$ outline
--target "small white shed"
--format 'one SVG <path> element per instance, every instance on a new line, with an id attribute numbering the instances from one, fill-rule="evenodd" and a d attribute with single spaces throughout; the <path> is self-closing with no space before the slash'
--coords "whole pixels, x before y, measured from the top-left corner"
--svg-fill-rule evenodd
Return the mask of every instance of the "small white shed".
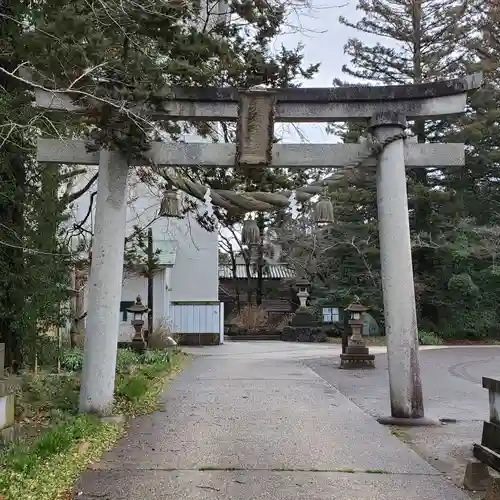
<path id="1" fill-rule="evenodd" d="M 218 231 L 210 232 L 199 225 L 193 215 L 188 215 L 181 219 L 161 218 L 151 224 L 153 235 L 153 251 L 159 251 L 158 258 L 159 268 L 153 279 L 153 328 L 165 328 L 181 337 L 181 342 L 193 344 L 204 343 L 223 342 L 223 307 L 218 298 Z M 124 273 L 123 287 L 120 308 L 120 341 L 127 341 L 133 336 L 133 329 L 130 322 L 132 318 L 126 311 L 139 294 L 145 304 L 147 300 L 147 279 L 140 272 Z"/>

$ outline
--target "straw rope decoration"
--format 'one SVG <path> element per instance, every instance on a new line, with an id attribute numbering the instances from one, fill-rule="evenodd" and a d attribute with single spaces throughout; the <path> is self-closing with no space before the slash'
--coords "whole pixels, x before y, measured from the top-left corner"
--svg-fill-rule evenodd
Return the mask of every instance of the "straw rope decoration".
<path id="1" fill-rule="evenodd" d="M 263 212 L 290 207 L 292 191 L 288 190 L 273 193 L 265 192 L 240 192 L 218 189 L 210 189 L 211 204 L 221 207 L 229 211 L 250 212 Z M 316 195 L 326 194 L 330 188 L 340 184 L 347 178 L 356 174 L 356 170 L 362 166 L 368 159 L 377 157 L 386 147 L 395 141 L 408 138 L 407 133 L 399 133 L 389 137 L 382 142 L 378 142 L 371 137 L 365 142 L 367 150 L 361 154 L 355 163 L 348 165 L 325 178 L 296 189 L 294 199 L 298 202 L 306 202 Z M 156 167 L 163 177 L 183 192 L 204 202 L 208 190 L 203 184 L 193 181 L 183 176 L 172 174 L 169 169 Z"/>

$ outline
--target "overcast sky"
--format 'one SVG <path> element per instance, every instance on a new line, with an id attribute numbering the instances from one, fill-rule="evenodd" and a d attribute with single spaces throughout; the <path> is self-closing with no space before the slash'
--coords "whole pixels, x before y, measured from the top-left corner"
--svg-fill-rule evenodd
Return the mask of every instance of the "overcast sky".
<path id="1" fill-rule="evenodd" d="M 314 7 L 309 13 L 303 12 L 299 19 L 291 17 L 289 23 L 295 25 L 301 25 L 303 29 L 299 32 L 288 34 L 277 40 L 276 49 L 282 43 L 287 47 L 292 47 L 300 43 L 304 44 L 305 63 L 310 64 L 321 62 L 320 71 L 313 80 L 304 82 L 304 86 L 313 87 L 330 87 L 334 78 L 348 79 L 341 71 L 342 65 L 349 62 L 348 57 L 344 55 L 344 47 L 349 37 L 357 36 L 366 41 L 367 36 L 343 25 L 338 20 L 341 15 L 352 21 L 359 19 L 360 15 L 356 8 L 357 0 L 312 0 Z M 325 133 L 325 126 L 318 124 L 301 124 L 300 129 L 306 136 L 308 141 L 314 143 L 337 142 L 336 138 Z M 285 138 L 286 142 L 302 142 L 300 135 L 295 132 L 292 127 L 287 127 Z"/>

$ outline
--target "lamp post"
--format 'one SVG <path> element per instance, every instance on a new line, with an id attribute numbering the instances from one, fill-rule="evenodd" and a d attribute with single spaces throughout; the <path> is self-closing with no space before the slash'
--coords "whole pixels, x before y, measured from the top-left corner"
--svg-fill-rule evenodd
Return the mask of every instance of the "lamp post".
<path id="1" fill-rule="evenodd" d="M 363 315 L 369 309 L 365 306 L 357 302 L 349 305 L 345 310 L 349 315 L 349 324 L 351 328 L 352 334 L 348 341 L 348 345 L 345 352 L 340 355 L 341 361 L 340 368 L 374 368 L 374 362 L 375 356 L 370 354 L 368 349 L 365 344 L 362 335 L 362 330 L 364 322 Z"/>
<path id="2" fill-rule="evenodd" d="M 143 304 L 140 296 L 137 296 L 136 301 L 131 307 L 127 309 L 128 312 L 133 313 L 133 318 L 131 322 L 135 330 L 134 336 L 132 340 L 132 349 L 139 351 L 143 351 L 146 347 L 146 343 L 144 339 L 143 332 L 144 321 L 143 316 L 148 310 L 148 307 Z"/>

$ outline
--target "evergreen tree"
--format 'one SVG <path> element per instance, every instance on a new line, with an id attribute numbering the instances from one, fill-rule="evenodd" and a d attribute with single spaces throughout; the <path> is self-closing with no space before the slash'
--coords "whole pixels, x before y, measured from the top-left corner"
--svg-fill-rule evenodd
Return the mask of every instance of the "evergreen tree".
<path id="1" fill-rule="evenodd" d="M 282 3 L 231 1 L 231 22 L 223 24 L 206 18 L 198 1 L 168 2 L 153 0 L 146 2 L 100 2 L 48 0 L 40 3 L 3 2 L 0 13 L 1 39 L 0 74 L 3 93 L 0 100 L 2 119 L 0 177 L 0 265 L 6 271 L 0 275 L 0 314 L 3 339 L 7 342 L 8 365 L 19 364 L 23 361 L 23 346 L 36 345 L 38 332 L 57 318 L 57 305 L 66 292 L 64 285 L 70 263 L 63 237 L 57 231 L 66 216 L 68 205 L 92 186 L 92 182 L 80 192 L 60 194 L 69 178 L 77 174 L 79 170 L 39 165 L 35 162 L 35 139 L 37 135 L 69 136 L 86 135 L 92 148 L 107 146 L 118 148 L 126 155 L 140 155 L 147 149 L 151 138 L 168 135 L 174 139 L 191 127 L 185 124 L 153 120 L 149 112 L 137 113 L 131 109 L 160 109 L 168 105 L 169 95 L 164 93 L 165 85 L 199 86 L 218 85 L 248 86 L 262 81 L 277 86 L 285 85 L 297 77 L 313 75 L 317 68 L 302 68 L 302 47 L 273 53 L 270 43 L 286 21 L 287 7 Z M 31 78 L 47 89 L 70 90 L 87 110 L 82 116 L 52 119 L 41 115 L 31 107 L 32 95 L 19 68 L 31 68 Z M 205 181 L 219 186 L 251 185 L 243 174 L 234 180 L 234 172 L 206 172 Z M 213 131 L 213 124 L 198 128 L 198 132 L 206 136 Z M 185 174 L 196 177 L 197 169 L 192 169 Z M 286 173 L 281 173 L 280 182 L 286 180 Z M 273 185 L 280 185 L 274 176 Z"/>
<path id="2" fill-rule="evenodd" d="M 479 168 L 484 151 L 483 147 L 487 137 L 480 138 L 473 114 L 485 100 L 484 94 L 478 93 L 471 101 L 470 113 L 463 120 L 441 120 L 438 124 L 417 120 L 410 125 L 419 142 L 440 141 L 462 141 L 470 143 L 475 135 L 478 140 L 468 153 L 467 167 L 459 172 L 451 169 L 413 169 L 408 171 L 408 188 L 411 228 L 413 240 L 413 256 L 416 292 L 420 325 L 425 328 L 454 331 L 458 328 L 465 332 L 463 315 L 459 313 L 453 319 L 450 310 L 456 297 L 447 285 L 457 276 L 472 272 L 475 264 L 470 254 L 464 255 L 463 233 L 458 237 L 454 232 L 461 219 L 475 215 L 479 209 L 478 190 L 483 180 L 484 169 Z M 425 82 L 458 76 L 474 67 L 474 56 L 469 47 L 471 21 L 478 18 L 470 4 L 445 0 L 360 0 L 358 7 L 363 17 L 355 23 L 341 17 L 342 23 L 363 33 L 375 36 L 381 41 L 371 44 L 352 37 L 344 48 L 352 61 L 342 69 L 347 75 L 371 84 L 404 84 Z M 350 141 L 359 134 L 359 126 L 334 130 Z M 367 193 L 367 185 L 355 188 Z M 484 109 L 491 109 L 491 101 Z M 363 224 L 370 221 L 364 218 Z"/>

